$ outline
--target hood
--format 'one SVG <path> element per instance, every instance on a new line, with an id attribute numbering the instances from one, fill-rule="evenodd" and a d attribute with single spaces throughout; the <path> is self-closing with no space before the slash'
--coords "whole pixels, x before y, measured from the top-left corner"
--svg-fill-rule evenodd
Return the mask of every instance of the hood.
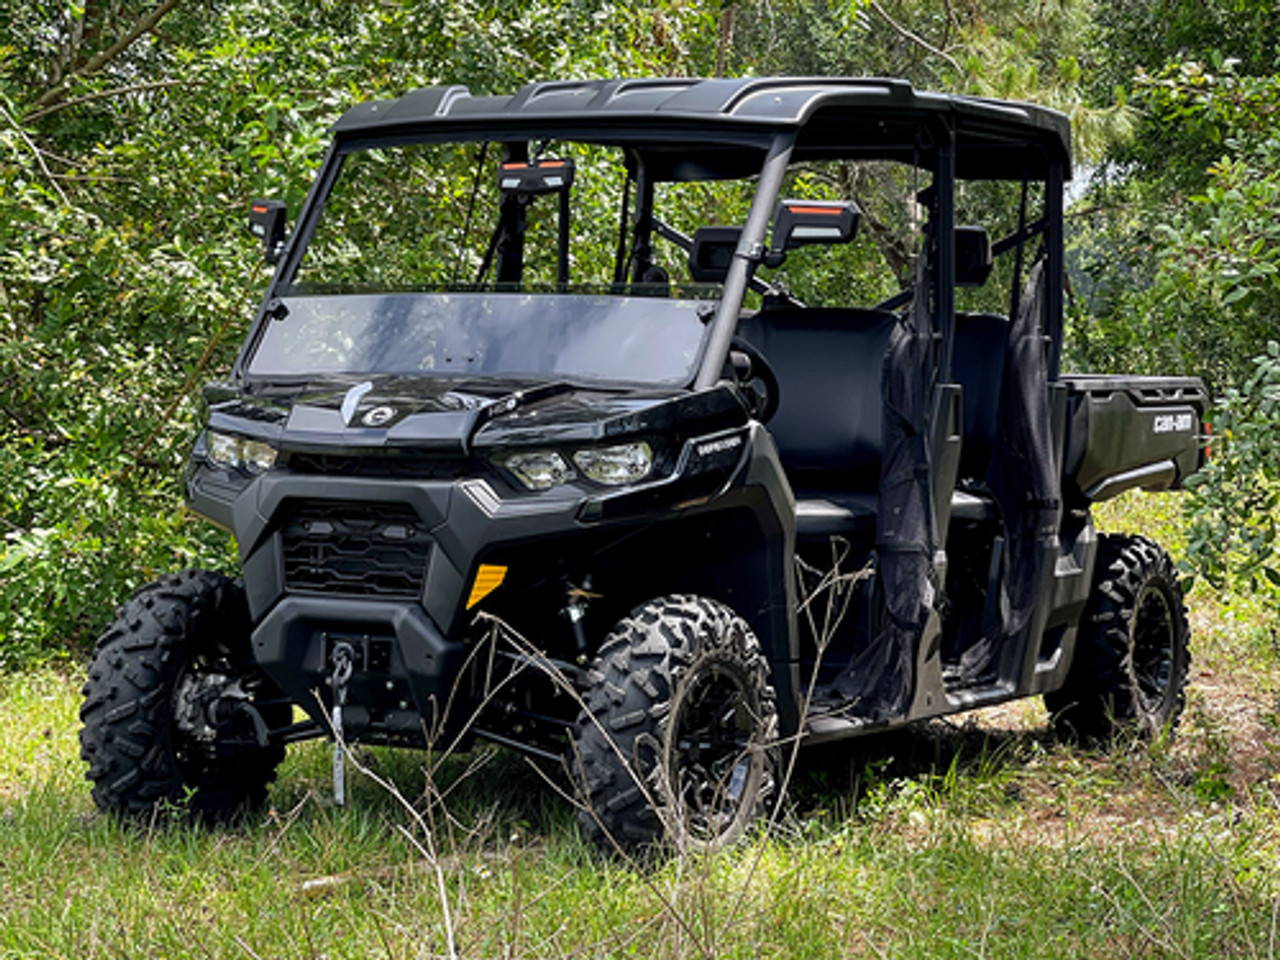
<path id="1" fill-rule="evenodd" d="M 303 450 L 403 447 L 450 456 L 511 446 L 587 442 L 647 432 L 697 432 L 745 422 L 745 409 L 733 390 L 722 386 L 699 392 L 658 393 L 557 383 L 504 380 L 478 381 L 431 377 L 338 378 L 255 393 L 244 393 L 235 384 L 210 384 L 205 390 L 211 428 L 259 437 L 283 448 Z"/>

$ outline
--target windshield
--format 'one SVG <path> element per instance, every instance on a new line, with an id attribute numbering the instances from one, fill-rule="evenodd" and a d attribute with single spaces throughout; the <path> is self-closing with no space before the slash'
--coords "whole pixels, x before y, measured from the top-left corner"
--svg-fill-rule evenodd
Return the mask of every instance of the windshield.
<path id="1" fill-rule="evenodd" d="M 584 383 L 613 382 L 684 387 L 692 380 L 701 353 L 710 304 L 696 300 L 553 293 L 448 292 L 283 296 L 277 319 L 269 320 L 247 370 L 251 375 L 274 379 L 336 374 L 443 375 L 453 377 L 550 378 Z"/>
<path id="2" fill-rule="evenodd" d="M 721 285 L 691 276 L 688 251 L 679 240 L 707 222 L 741 223 L 756 188 L 740 151 L 732 155 L 737 179 L 721 179 L 696 164 L 680 180 L 642 186 L 640 154 L 616 145 L 555 140 L 425 143 L 347 150 L 314 224 L 299 238 L 305 245 L 290 278 L 275 291 L 278 305 L 258 331 L 244 369 L 251 376 L 278 379 L 334 374 L 398 374 L 550 378 L 680 387 L 693 381 Z"/>
<path id="3" fill-rule="evenodd" d="M 341 285 L 352 290 L 461 288 L 489 285 L 531 290 L 595 288 L 617 284 L 688 282 L 687 250 L 650 232 L 647 222 L 641 223 L 636 153 L 616 146 L 560 140 L 424 143 L 353 150 L 343 153 L 339 175 L 327 197 L 292 283 Z M 754 179 L 663 183 L 648 213 L 688 234 L 705 223 L 742 223 L 754 192 Z"/>

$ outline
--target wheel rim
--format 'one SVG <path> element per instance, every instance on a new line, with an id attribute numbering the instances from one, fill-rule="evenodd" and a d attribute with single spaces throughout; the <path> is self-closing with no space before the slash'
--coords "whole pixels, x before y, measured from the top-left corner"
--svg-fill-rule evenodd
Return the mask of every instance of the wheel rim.
<path id="1" fill-rule="evenodd" d="M 753 710 L 746 683 L 740 672 L 724 664 L 709 664 L 693 677 L 676 707 L 669 765 L 679 815 L 688 834 L 699 842 L 712 843 L 730 834 L 741 820 L 744 808 L 750 807 L 757 754 L 754 743 L 758 710 Z"/>
<path id="2" fill-rule="evenodd" d="M 252 724 L 247 725 L 238 718 L 230 723 L 214 715 L 218 701 L 228 699 L 253 706 L 256 685 L 252 670 L 234 662 L 228 651 L 217 649 L 195 654 L 181 671 L 174 685 L 171 732 L 174 755 L 186 779 L 192 783 L 214 783 L 231 774 L 239 763 L 257 751 Z"/>
<path id="3" fill-rule="evenodd" d="M 1165 703 L 1173 677 L 1175 650 L 1174 617 L 1169 600 L 1164 591 L 1153 585 L 1147 585 L 1138 596 L 1135 608 L 1131 637 L 1131 669 L 1136 702 L 1143 717 L 1149 722 L 1156 721 Z"/>

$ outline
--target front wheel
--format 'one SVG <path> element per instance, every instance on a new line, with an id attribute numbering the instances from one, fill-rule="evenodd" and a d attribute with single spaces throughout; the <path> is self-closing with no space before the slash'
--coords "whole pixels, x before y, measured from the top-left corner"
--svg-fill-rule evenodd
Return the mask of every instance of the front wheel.
<path id="1" fill-rule="evenodd" d="M 749 626 L 727 606 L 704 597 L 674 596 L 646 602 L 621 621 L 606 639 L 590 673 L 591 686 L 575 734 L 569 761 L 585 805 L 578 818 L 585 832 L 601 849 L 634 851 L 664 840 L 683 852 L 725 847 L 739 838 L 773 793 L 778 719 L 774 692 L 768 681 L 768 665 Z"/>
<path id="2" fill-rule="evenodd" d="M 1154 542 L 1144 537 L 1112 535 L 1101 537 L 1093 591 L 1079 628 L 1074 658 L 1063 688 L 1045 695 L 1045 702 L 1059 733 L 1067 737 L 1108 741 L 1125 732 L 1149 739 L 1174 728 L 1185 702 L 1185 686 L 1189 669 L 1188 626 L 1182 593 L 1171 557 Z"/>
<path id="3" fill-rule="evenodd" d="M 109 813 L 144 816 L 163 803 L 186 803 L 197 817 L 218 821 L 261 804 L 285 750 L 268 732 L 286 726 L 293 715 L 290 705 L 257 667 L 251 655 L 249 613 L 241 585 L 216 572 L 190 571 L 165 577 L 137 591 L 120 609 L 117 619 L 100 638 L 83 691 L 81 746 L 96 806 Z"/>

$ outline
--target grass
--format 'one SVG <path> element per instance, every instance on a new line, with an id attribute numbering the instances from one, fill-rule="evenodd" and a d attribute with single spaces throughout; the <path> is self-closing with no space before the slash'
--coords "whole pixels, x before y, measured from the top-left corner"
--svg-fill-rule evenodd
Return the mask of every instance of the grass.
<path id="1" fill-rule="evenodd" d="M 579 841 L 568 806 L 520 758 L 487 752 L 445 764 L 433 787 L 453 790 L 417 820 L 372 780 L 355 776 L 344 810 L 328 804 L 328 751 L 318 742 L 291 749 L 266 812 L 235 830 L 206 830 L 164 814 L 145 827 L 126 827 L 95 814 L 77 755 L 78 677 L 50 669 L 0 678 L 0 957 L 430 957 L 450 955 L 448 929 L 463 957 L 1092 957 L 1276 957 L 1280 951 L 1280 760 L 1275 753 L 1276 661 L 1264 612 L 1196 590 L 1191 599 L 1196 656 L 1186 718 L 1176 742 L 1096 753 L 1059 745 L 1048 735 L 1042 706 L 1027 701 L 806 757 L 778 830 L 710 859 L 673 860 L 644 871 L 601 860 Z M 1148 532 L 1177 546 L 1176 515 L 1157 497 L 1107 509 L 1105 526 Z M 422 754 L 368 750 L 362 758 L 416 801 L 426 796 Z M 439 852 L 435 870 L 420 850 L 428 827 Z"/>

